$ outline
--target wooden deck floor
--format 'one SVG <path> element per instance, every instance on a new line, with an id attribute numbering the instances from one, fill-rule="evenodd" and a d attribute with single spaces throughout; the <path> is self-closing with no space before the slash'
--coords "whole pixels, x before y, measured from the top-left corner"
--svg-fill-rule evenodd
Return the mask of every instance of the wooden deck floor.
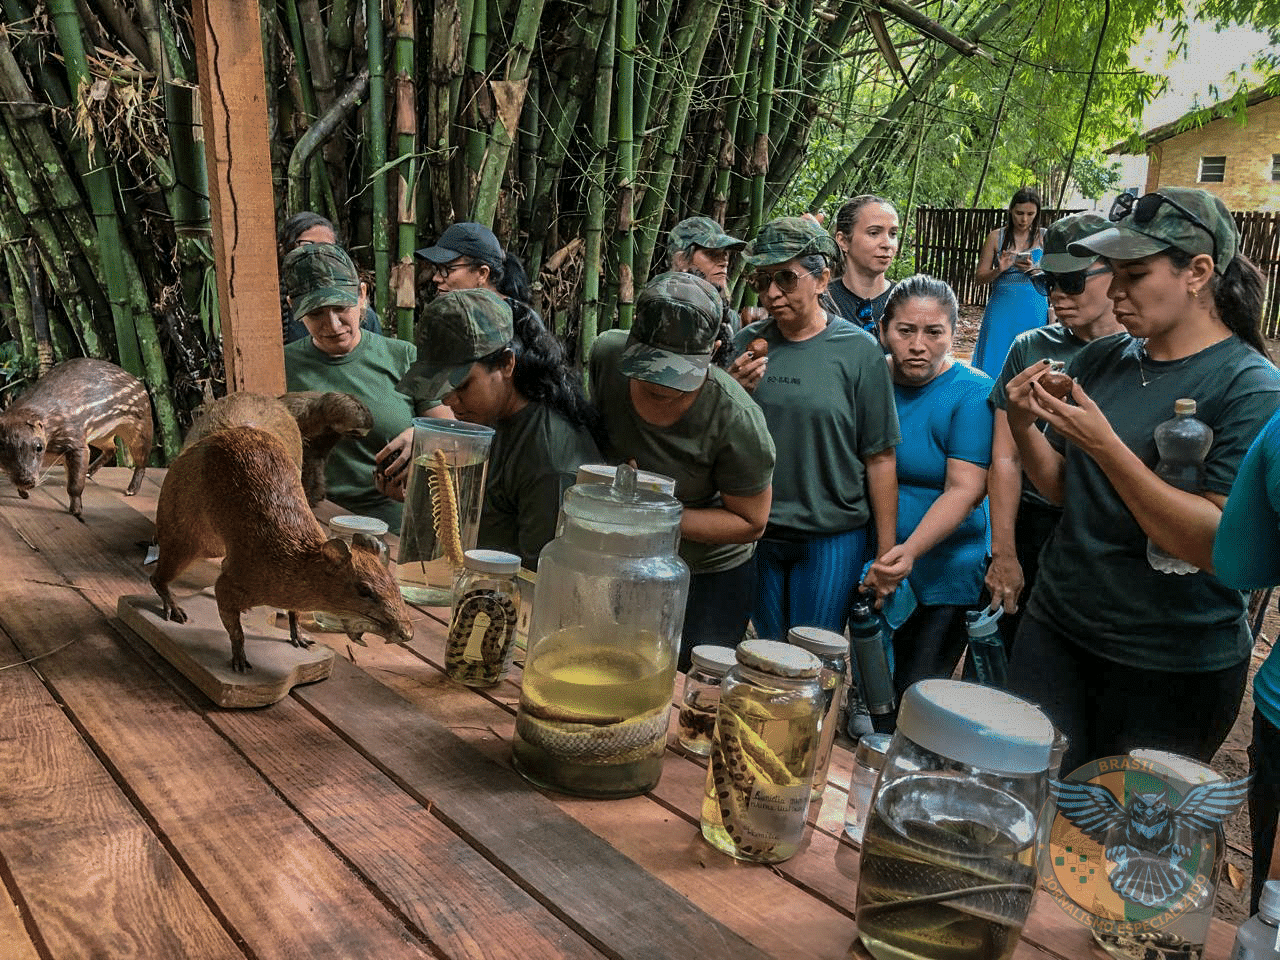
<path id="1" fill-rule="evenodd" d="M 119 595 L 150 591 L 141 563 L 163 471 L 151 471 L 138 497 L 122 498 L 129 471 L 109 467 L 85 488 L 83 525 L 70 516 L 57 470 L 25 502 L 0 481 L 0 567 L 6 571 L 0 611 L 0 960 L 243 958 L 247 960 L 445 958 L 842 958 L 851 954 L 858 851 L 840 834 L 851 758 L 840 749 L 802 853 L 775 868 L 739 864 L 709 848 L 698 835 L 698 811 L 705 768 L 672 748 L 659 786 L 647 796 L 611 802 L 542 795 L 512 771 L 509 759 L 519 676 L 491 692 L 475 692 L 443 676 L 443 611 L 419 611 L 412 645 L 356 648 L 352 664 L 342 636 L 333 676 L 264 709 L 220 710 L 113 619 Z M 1089 936 L 1042 895 L 1015 956 L 1021 960 L 1089 957 Z M 1216 923 L 1207 957 L 1226 957 L 1233 931 Z"/>

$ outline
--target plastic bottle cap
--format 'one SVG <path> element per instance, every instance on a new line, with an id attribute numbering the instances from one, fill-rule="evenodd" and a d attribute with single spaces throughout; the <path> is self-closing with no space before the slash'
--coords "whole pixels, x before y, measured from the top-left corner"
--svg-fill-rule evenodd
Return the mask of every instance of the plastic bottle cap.
<path id="1" fill-rule="evenodd" d="M 761 639 L 750 639 L 742 642 L 736 649 L 736 661 L 745 666 L 781 677 L 800 679 L 818 677 L 822 664 L 813 654 L 799 647 L 776 641 Z"/>
<path id="2" fill-rule="evenodd" d="M 791 627 L 788 633 L 788 643 L 798 646 L 818 656 L 838 657 L 849 652 L 849 644 L 842 634 L 821 628 L 810 626 Z"/>
<path id="3" fill-rule="evenodd" d="M 708 673 L 722 675 L 730 669 L 736 661 L 735 649 L 728 647 L 711 644 L 702 644 L 694 647 L 691 652 L 691 659 L 694 666 Z"/>
<path id="4" fill-rule="evenodd" d="M 342 515 L 331 518 L 329 525 L 331 531 L 343 533 L 363 533 L 375 537 L 384 536 L 388 531 L 388 526 L 386 522 L 376 518 L 353 515 Z"/>
<path id="5" fill-rule="evenodd" d="M 521 562 L 518 556 L 501 551 L 478 549 L 465 551 L 464 558 L 464 564 L 467 569 L 479 572 L 508 575 L 515 575 L 519 570 Z"/>
<path id="6" fill-rule="evenodd" d="M 1259 914 L 1265 918 L 1274 922 L 1280 922 L 1280 880 L 1267 880 L 1260 895 L 1259 908 Z"/>
<path id="7" fill-rule="evenodd" d="M 875 770 L 881 770 L 892 739 L 891 734 L 881 733 L 866 733 L 861 736 L 857 743 L 855 750 L 855 761 L 862 765 Z"/>
<path id="8" fill-rule="evenodd" d="M 585 464 L 578 467 L 575 483 L 581 484 L 585 483 L 612 484 L 616 475 L 617 465 L 599 464 Z M 636 480 L 638 486 L 674 497 L 676 482 L 673 478 L 652 471 L 638 470 Z"/>
<path id="9" fill-rule="evenodd" d="M 903 694 L 896 729 L 920 746 L 944 757 L 992 772 L 1015 774 L 1032 774 L 1047 770 L 1054 738 L 1054 728 L 1046 716 L 1032 704 L 1003 690 L 968 682 L 945 679 L 925 679 L 914 684 Z"/>
<path id="10" fill-rule="evenodd" d="M 989 609 L 985 610 L 974 610 L 966 612 L 966 629 L 969 636 L 974 637 L 988 636 L 996 633 L 998 629 L 997 624 L 1003 613 L 1003 607 L 999 606 L 993 611 Z"/>

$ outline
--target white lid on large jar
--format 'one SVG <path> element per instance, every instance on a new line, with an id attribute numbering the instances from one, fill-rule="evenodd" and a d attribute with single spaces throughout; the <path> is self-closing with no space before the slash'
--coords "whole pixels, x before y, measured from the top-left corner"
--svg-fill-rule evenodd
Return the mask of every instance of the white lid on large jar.
<path id="1" fill-rule="evenodd" d="M 575 484 L 564 493 L 563 508 L 565 515 L 599 528 L 602 531 L 642 534 L 664 530 L 673 530 L 679 525 L 682 503 L 673 496 L 651 490 L 637 484 L 636 470 L 623 464 L 617 471 L 612 484 L 597 483 Z"/>
<path id="2" fill-rule="evenodd" d="M 736 649 L 736 658 L 739 664 L 779 677 L 801 679 L 817 677 L 822 665 L 816 656 L 800 647 L 776 641 L 761 639 L 750 639 L 742 642 Z"/>
<path id="3" fill-rule="evenodd" d="M 612 484 L 616 475 L 617 466 L 608 464 L 584 464 L 579 466 L 574 483 L 589 483 Z M 637 486 L 674 496 L 676 482 L 673 478 L 654 472 L 643 470 L 637 470 Z"/>
<path id="4" fill-rule="evenodd" d="M 377 518 L 353 515 L 340 515 L 330 519 L 329 524 L 330 530 L 340 533 L 363 533 L 375 537 L 384 536 L 388 531 L 388 524 L 384 521 Z"/>
<path id="5" fill-rule="evenodd" d="M 521 561 L 518 556 L 505 552 L 493 550 L 479 549 L 465 550 L 464 557 L 464 565 L 467 569 L 479 572 L 507 575 L 515 575 L 519 570 Z"/>
<path id="6" fill-rule="evenodd" d="M 693 647 L 691 651 L 691 659 L 693 666 L 705 672 L 721 676 L 731 668 L 736 661 L 735 648 L 711 644 L 704 644 Z"/>
<path id="7" fill-rule="evenodd" d="M 1033 774 L 1047 770 L 1054 738 L 1054 728 L 1046 716 L 1032 704 L 1003 690 L 972 683 L 947 679 L 924 679 L 910 686 L 902 697 L 896 730 L 921 747 L 943 757 L 994 773 Z"/>
<path id="8" fill-rule="evenodd" d="M 849 651 L 849 644 L 843 635 L 836 632 L 813 626 L 799 626 L 788 629 L 788 643 L 798 646 L 820 657 L 838 657 Z"/>

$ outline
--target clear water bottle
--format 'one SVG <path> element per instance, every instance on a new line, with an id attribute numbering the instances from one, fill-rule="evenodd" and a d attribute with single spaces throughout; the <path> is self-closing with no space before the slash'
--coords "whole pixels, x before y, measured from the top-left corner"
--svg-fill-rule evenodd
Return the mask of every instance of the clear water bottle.
<path id="1" fill-rule="evenodd" d="M 1002 637 L 998 629 L 998 622 L 1003 612 L 1003 606 L 994 609 L 966 611 L 966 627 L 970 652 L 978 681 L 983 685 L 1004 688 L 1008 687 L 1008 672 L 1007 655 Z"/>
<path id="2" fill-rule="evenodd" d="M 851 638 L 862 688 L 862 698 L 871 717 L 874 729 L 879 732 L 892 732 L 896 700 L 891 671 L 888 664 L 886 639 L 882 619 L 866 600 L 858 600 L 854 603 L 849 622 Z"/>
<path id="3" fill-rule="evenodd" d="M 1175 401 L 1175 416 L 1156 427 L 1154 437 L 1160 458 L 1154 472 L 1163 480 L 1183 491 L 1198 492 L 1205 488 L 1204 460 L 1212 444 L 1213 432 L 1209 426 L 1194 416 L 1198 408 L 1194 399 L 1182 398 Z M 1169 554 L 1149 539 L 1147 550 L 1148 561 L 1155 570 L 1165 573 L 1182 575 L 1198 572 L 1198 567 Z"/>
<path id="4" fill-rule="evenodd" d="M 1231 960 L 1280 960 L 1280 880 L 1267 880 L 1261 895 L 1258 913 L 1241 925 L 1236 937 Z"/>

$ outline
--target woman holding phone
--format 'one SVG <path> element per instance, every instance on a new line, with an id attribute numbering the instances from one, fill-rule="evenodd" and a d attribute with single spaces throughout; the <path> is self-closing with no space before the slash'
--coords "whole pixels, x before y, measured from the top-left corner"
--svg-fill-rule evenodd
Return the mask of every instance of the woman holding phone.
<path id="1" fill-rule="evenodd" d="M 1035 189 L 1027 187 L 1017 191 L 1010 202 L 1005 225 L 989 234 L 981 252 L 975 279 L 978 283 L 992 285 L 973 356 L 973 365 L 994 379 L 999 376 L 1013 339 L 1022 332 L 1047 323 L 1048 298 L 1031 283 L 1031 275 L 1038 270 L 1043 248 L 1044 229 L 1041 225 L 1041 198 Z"/>

